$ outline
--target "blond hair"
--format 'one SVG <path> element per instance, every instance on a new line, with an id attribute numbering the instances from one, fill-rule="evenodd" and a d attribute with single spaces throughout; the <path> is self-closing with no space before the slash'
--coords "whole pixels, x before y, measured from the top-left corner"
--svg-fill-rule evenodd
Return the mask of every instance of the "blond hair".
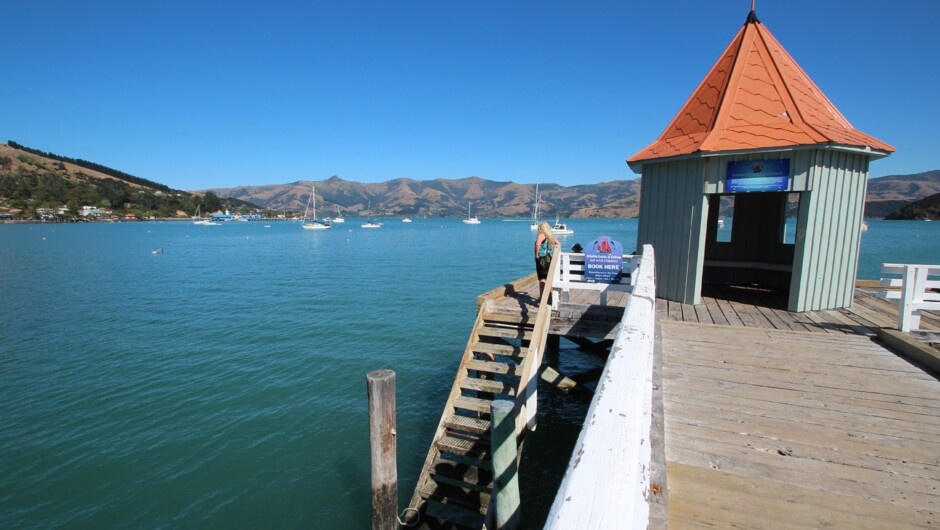
<path id="1" fill-rule="evenodd" d="M 560 241 L 555 237 L 547 221 L 542 220 L 538 225 L 538 233 L 543 233 L 548 241 L 550 246 L 560 245 Z"/>

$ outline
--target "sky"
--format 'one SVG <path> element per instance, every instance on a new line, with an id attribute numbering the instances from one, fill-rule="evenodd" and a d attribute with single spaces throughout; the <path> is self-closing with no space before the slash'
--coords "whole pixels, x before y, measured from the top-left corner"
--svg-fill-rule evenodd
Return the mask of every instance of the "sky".
<path id="1" fill-rule="evenodd" d="M 65 156 L 85 159 L 178 189 L 188 190 L 341 178 L 361 182 L 380 182 L 400 178 L 423 180 L 477 176 L 490 180 L 571 185 L 637 178 L 624 161 L 657 139 L 746 21 L 751 0 L 570 1 L 488 0 L 199 1 L 3 0 L 0 21 L 3 49 L 0 65 L 0 139 Z M 870 164 L 871 177 L 940 170 L 940 42 L 935 35 L 940 19 L 940 0 L 756 0 L 758 18 L 854 127 L 894 146 L 898 152 Z"/>

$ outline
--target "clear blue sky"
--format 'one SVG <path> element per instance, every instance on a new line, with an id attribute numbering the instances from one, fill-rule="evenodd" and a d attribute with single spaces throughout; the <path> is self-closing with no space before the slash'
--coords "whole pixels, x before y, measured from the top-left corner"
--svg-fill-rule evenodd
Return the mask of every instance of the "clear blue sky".
<path id="1" fill-rule="evenodd" d="M 4 53 L 0 68 L 0 139 L 95 162 L 183 190 L 326 179 L 333 175 L 357 181 L 478 177 L 517 182 L 593 183 L 635 177 L 624 161 L 657 138 L 746 20 L 750 0 L 550 1 L 429 0 L 339 1 L 188 1 L 4 0 L 0 22 Z M 871 177 L 940 169 L 940 39 L 940 0 L 756 0 L 758 17 L 855 127 L 898 148 L 896 154 L 871 164 Z"/>

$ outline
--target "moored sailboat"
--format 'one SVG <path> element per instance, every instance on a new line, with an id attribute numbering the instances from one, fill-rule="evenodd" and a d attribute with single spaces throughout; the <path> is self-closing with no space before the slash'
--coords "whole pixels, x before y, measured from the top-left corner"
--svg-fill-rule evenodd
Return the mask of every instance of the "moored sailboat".
<path id="1" fill-rule="evenodd" d="M 535 204 L 533 214 L 532 222 L 530 226 L 530 230 L 537 230 L 539 222 L 538 219 L 539 202 L 538 187 L 538 183 L 536 183 L 535 196 Z"/>
<path id="2" fill-rule="evenodd" d="M 201 217 L 200 212 L 200 207 L 201 206 L 197 205 L 197 209 L 195 214 L 192 218 L 192 222 L 196 225 L 207 226 L 218 226 L 221 224 L 212 220 Z"/>
<path id="3" fill-rule="evenodd" d="M 462 222 L 466 224 L 481 224 L 480 220 L 476 217 L 470 215 L 471 212 L 470 207 L 471 205 L 469 201 L 468 204 L 468 218 L 463 220 Z"/>
<path id="4" fill-rule="evenodd" d="M 312 200 L 313 208 L 312 207 L 313 214 L 313 218 L 309 220 L 307 218 L 307 210 L 305 208 L 304 221 L 301 228 L 308 230 L 322 230 L 331 229 L 332 227 L 331 223 L 326 221 L 316 219 L 316 209 L 315 186 L 312 186 L 311 196 L 308 199 L 307 208 L 309 209 Z"/>

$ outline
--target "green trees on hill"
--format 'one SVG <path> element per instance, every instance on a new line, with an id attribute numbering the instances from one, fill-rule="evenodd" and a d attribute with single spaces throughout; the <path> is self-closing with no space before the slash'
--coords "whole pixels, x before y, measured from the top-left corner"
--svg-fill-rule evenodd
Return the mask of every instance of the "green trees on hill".
<path id="1" fill-rule="evenodd" d="M 173 190 L 163 185 L 145 186 L 138 183 L 150 181 L 124 175 L 131 178 L 101 178 L 79 171 L 70 173 L 63 162 L 58 160 L 52 163 L 20 153 L 15 160 L 9 156 L 0 157 L 0 206 L 20 210 L 19 218 L 37 218 L 37 209 L 51 209 L 58 210 L 67 205 L 68 213 L 63 216 L 72 217 L 79 216 L 84 205 L 112 211 L 119 216 L 130 214 L 140 217 L 173 217 L 193 215 L 198 207 L 205 213 L 223 210 L 246 213 L 258 211 L 258 207 L 250 203 L 236 199 L 222 199 L 210 192 L 204 196 Z M 55 155 L 29 150 L 30 154 L 54 159 Z M 10 142 L 12 147 L 24 149 L 14 142 Z M 76 164 L 72 159 L 66 159 L 69 163 Z"/>
<path id="2" fill-rule="evenodd" d="M 211 212 L 224 209 L 225 207 L 222 201 L 215 193 L 208 191 L 201 199 L 200 204 L 202 212 Z"/>
<path id="3" fill-rule="evenodd" d="M 110 176 L 134 184 L 165 192 L 172 192 L 173 190 L 165 185 L 134 176 L 96 163 L 80 159 L 75 159 L 27 147 L 17 143 L 12 140 L 8 140 L 7 144 L 11 147 L 40 156 L 62 162 L 66 162 Z M 60 165 L 60 169 L 65 170 L 64 165 Z"/>
<path id="4" fill-rule="evenodd" d="M 940 193 L 938 193 L 916 202 L 907 205 L 885 216 L 885 219 L 894 220 L 919 220 L 928 219 L 933 220 L 940 219 Z"/>

